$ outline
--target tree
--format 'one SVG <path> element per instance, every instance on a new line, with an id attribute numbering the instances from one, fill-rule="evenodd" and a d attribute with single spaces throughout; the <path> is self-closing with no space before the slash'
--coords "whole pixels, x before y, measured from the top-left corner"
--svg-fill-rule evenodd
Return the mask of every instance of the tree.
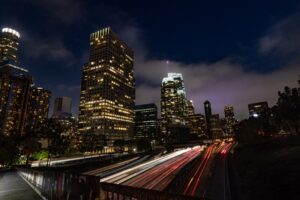
<path id="1" fill-rule="evenodd" d="M 284 128 L 288 129 L 288 131 L 295 132 L 296 134 L 300 134 L 299 127 L 300 107 L 300 99 L 299 90 L 296 88 L 289 89 L 291 88 L 287 87 L 287 85 L 284 89 L 284 92 L 278 92 L 278 96 L 279 96 L 277 103 L 277 110 L 276 108 L 277 114 L 276 112 L 277 121 L 280 122 L 281 126 Z"/>
<path id="2" fill-rule="evenodd" d="M 14 164 L 17 160 L 20 154 L 19 148 L 20 140 L 20 136 L 17 134 L 12 134 L 7 136 L 5 135 L 1 135 L 0 142 L 0 165 L 6 166 L 10 166 Z"/>
<path id="3" fill-rule="evenodd" d="M 69 147 L 70 141 L 69 137 L 65 135 L 61 134 L 63 133 L 63 129 L 59 122 L 58 122 L 54 119 L 49 118 L 51 119 L 47 119 L 44 123 L 40 125 L 39 130 L 39 137 L 48 139 L 47 140 L 48 160 L 53 156 L 61 155 L 65 153 L 63 152 Z"/>
<path id="4" fill-rule="evenodd" d="M 31 155 L 39 151 L 41 147 L 41 145 L 38 141 L 38 138 L 34 137 L 27 136 L 24 140 L 21 141 L 21 145 L 20 145 L 22 152 L 22 153 L 26 155 L 26 166 L 28 163 L 29 159 Z"/>

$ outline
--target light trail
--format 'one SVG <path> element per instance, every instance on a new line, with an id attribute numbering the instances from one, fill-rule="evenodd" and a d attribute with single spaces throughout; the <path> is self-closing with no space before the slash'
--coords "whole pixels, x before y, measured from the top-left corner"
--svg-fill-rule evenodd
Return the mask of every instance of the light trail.
<path id="1" fill-rule="evenodd" d="M 141 187 L 149 189 L 159 189 L 157 190 L 163 189 L 165 185 L 166 186 L 169 181 L 167 180 L 172 180 L 172 174 L 174 175 L 186 164 L 192 159 L 199 155 L 199 154 L 202 150 L 203 149 L 199 147 L 177 157 L 162 164 L 151 169 L 137 177 L 125 183 L 125 184 L 130 186 Z M 157 187 L 160 186 L 159 188 Z"/>
<path id="2" fill-rule="evenodd" d="M 31 168 L 32 167 L 44 166 L 47 165 L 47 164 L 51 166 L 56 164 L 69 162 L 72 161 L 84 160 L 87 159 L 99 157 L 106 157 L 111 155 L 92 155 L 93 156 L 84 156 L 69 158 L 58 158 L 57 160 L 41 161 L 35 161 L 31 164 Z M 114 154 L 111 156 L 114 156 L 118 154 Z"/>
<path id="3" fill-rule="evenodd" d="M 117 173 L 102 179 L 101 178 L 101 182 L 106 182 L 119 184 L 124 182 L 135 176 L 136 176 L 151 168 L 160 164 L 167 161 L 168 160 L 176 157 L 186 152 L 191 150 L 191 148 L 187 148 L 187 149 L 180 150 L 153 160 L 147 162 L 136 166 L 131 168 Z"/>
<path id="4" fill-rule="evenodd" d="M 123 166 L 129 163 L 138 159 L 140 157 L 136 157 L 134 158 L 120 162 L 104 167 L 89 171 L 82 173 L 85 175 L 97 175 L 104 172 L 117 168 L 121 166 Z"/>
<path id="5" fill-rule="evenodd" d="M 199 170 L 203 167 L 203 162 L 204 164 L 205 159 L 207 159 L 207 155 L 209 154 L 210 148 L 210 146 L 205 153 L 202 160 L 201 161 L 200 165 L 199 166 L 193 176 L 190 180 L 186 187 L 184 191 L 185 196 L 186 195 L 188 191 L 189 190 L 191 185 L 195 178 Z"/>
<path id="6" fill-rule="evenodd" d="M 198 187 L 204 171 L 209 160 L 212 154 L 212 152 L 214 148 L 215 145 L 212 145 L 210 148 L 209 155 L 208 153 L 206 160 L 205 158 L 205 162 L 202 168 L 202 170 L 201 170 L 196 182 L 192 191 L 192 196 L 194 196 L 197 188 Z"/>

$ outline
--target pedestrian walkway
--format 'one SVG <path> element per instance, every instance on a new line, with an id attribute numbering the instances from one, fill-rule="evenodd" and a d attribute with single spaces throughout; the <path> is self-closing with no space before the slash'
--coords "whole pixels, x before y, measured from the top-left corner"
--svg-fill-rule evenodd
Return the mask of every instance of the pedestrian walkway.
<path id="1" fill-rule="evenodd" d="M 10 170 L 12 171 L 0 171 L 0 199 L 3 200 L 42 200 L 39 196 L 17 173 L 17 172 Z"/>

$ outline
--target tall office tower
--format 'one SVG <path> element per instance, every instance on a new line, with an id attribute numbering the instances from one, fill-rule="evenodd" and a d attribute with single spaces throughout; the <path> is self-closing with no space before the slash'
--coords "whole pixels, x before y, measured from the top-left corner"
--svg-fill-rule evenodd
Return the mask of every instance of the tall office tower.
<path id="1" fill-rule="evenodd" d="M 10 28 L 3 28 L 0 34 L 0 63 L 6 61 L 7 61 L 15 65 L 18 65 L 19 61 L 18 60 L 18 50 L 20 34 L 16 31 Z"/>
<path id="2" fill-rule="evenodd" d="M 234 118 L 234 110 L 233 106 L 225 106 L 224 109 L 224 114 L 225 118 Z"/>
<path id="3" fill-rule="evenodd" d="M 265 102 L 261 102 L 253 103 L 248 105 L 249 113 L 250 117 L 252 117 L 256 118 L 261 116 L 266 117 L 269 109 L 268 104 L 268 102 L 264 101 Z"/>
<path id="4" fill-rule="evenodd" d="M 211 105 L 209 101 L 207 99 L 204 103 L 205 116 L 206 126 L 206 130 L 207 134 L 210 139 L 212 138 L 211 127 L 211 115 L 212 117 Z"/>
<path id="5" fill-rule="evenodd" d="M 183 79 L 182 74 L 178 73 L 168 73 L 167 77 L 163 78 L 161 86 L 161 109 L 162 129 L 161 131 L 163 135 L 168 135 L 171 133 L 168 129 L 168 127 L 172 126 L 185 125 L 188 123 L 186 122 L 187 116 L 187 103 L 186 96 Z"/>
<path id="6" fill-rule="evenodd" d="M 200 114 L 193 114 L 188 116 L 188 126 L 190 129 L 190 133 L 195 136 L 204 136 L 205 132 L 205 119 L 204 115 Z"/>
<path id="7" fill-rule="evenodd" d="M 135 108 L 135 131 L 134 138 L 139 139 L 137 138 L 142 138 L 153 139 L 157 137 L 158 124 L 157 121 L 157 106 L 154 104 L 145 104 L 141 105 L 136 105 Z"/>
<path id="8" fill-rule="evenodd" d="M 33 131 L 37 130 L 38 126 L 45 121 L 48 117 L 50 104 L 51 92 L 48 90 L 44 89 L 40 87 L 32 87 L 30 90 L 30 94 L 28 106 L 27 117 L 27 131 Z"/>
<path id="9" fill-rule="evenodd" d="M 233 106 L 225 106 L 224 108 L 225 124 L 224 126 L 226 135 L 228 135 L 228 136 L 232 134 L 233 134 L 234 130 L 233 131 L 234 126 L 236 123 L 236 119 L 234 117 L 234 110 Z"/>
<path id="10" fill-rule="evenodd" d="M 10 135 L 11 134 L 24 134 L 25 129 L 27 112 L 28 102 L 30 95 L 30 89 L 32 82 L 32 77 L 29 75 L 27 70 L 11 64 L 7 63 L 3 63 L 0 67 L 0 129 L 0 134 Z"/>
<path id="11" fill-rule="evenodd" d="M 133 134 L 134 118 L 134 110 L 135 86 L 133 72 L 134 55 L 132 50 L 109 28 L 105 28 L 90 34 L 90 42 L 89 61 L 83 68 L 80 99 L 79 122 L 79 128 L 80 134 L 87 136 L 93 134 L 104 137 L 110 147 L 114 141 L 120 139 L 127 140 L 131 138 Z"/>
<path id="12" fill-rule="evenodd" d="M 69 97 L 57 97 L 55 100 L 54 104 L 54 108 L 52 117 L 55 118 L 60 118 L 71 117 L 72 115 L 71 111 L 72 103 L 72 99 Z"/>
<path id="13" fill-rule="evenodd" d="M 192 100 L 187 100 L 187 115 L 189 116 L 190 115 L 194 115 L 195 114 L 194 105 Z"/>
<path id="14" fill-rule="evenodd" d="M 211 139 L 221 139 L 223 135 L 223 132 L 221 126 L 221 122 L 219 116 L 219 114 L 213 114 L 212 116 L 211 114 L 210 121 L 211 135 Z"/>

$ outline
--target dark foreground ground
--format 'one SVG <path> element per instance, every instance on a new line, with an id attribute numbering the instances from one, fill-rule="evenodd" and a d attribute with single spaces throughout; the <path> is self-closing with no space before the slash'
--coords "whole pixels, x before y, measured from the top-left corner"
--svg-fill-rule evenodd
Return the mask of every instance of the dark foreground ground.
<path id="1" fill-rule="evenodd" d="M 0 171 L 0 199 L 3 200 L 41 200 L 41 199 L 37 193 L 18 175 L 16 171 L 10 170 L 6 171 Z"/>
<path id="2" fill-rule="evenodd" d="M 275 200 L 279 199 L 286 200 L 300 199 L 300 137 L 292 136 L 294 137 L 278 138 L 274 138 L 250 144 L 243 144 L 239 145 L 233 157 L 233 166 L 239 176 L 240 188 L 241 196 L 246 200 L 260 199 L 265 200 Z"/>

